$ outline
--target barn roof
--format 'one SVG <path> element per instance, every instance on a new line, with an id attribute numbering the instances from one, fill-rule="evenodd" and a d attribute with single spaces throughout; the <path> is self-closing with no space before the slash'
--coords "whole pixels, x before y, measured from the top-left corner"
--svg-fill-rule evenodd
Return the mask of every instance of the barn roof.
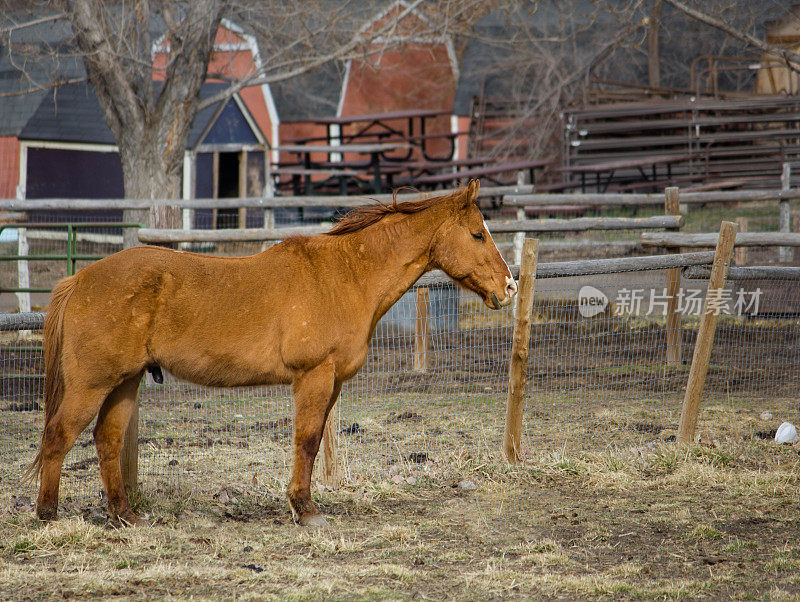
<path id="1" fill-rule="evenodd" d="M 40 98 L 33 113 L 19 132 L 19 139 L 28 140 L 104 144 L 115 145 L 114 138 L 104 119 L 99 103 L 90 85 L 86 81 L 60 87 L 45 94 Z M 189 136 L 189 145 L 192 149 L 201 142 L 248 144 L 258 142 L 258 138 L 249 125 L 236 101 L 232 98 L 205 108 L 199 112 L 192 124 Z M 225 84 L 205 83 L 201 89 L 200 98 L 207 98 L 226 88 Z"/>
<path id="2" fill-rule="evenodd" d="M 10 58 L 6 48 L 2 48 L 0 58 L 0 136 L 17 136 L 29 121 L 42 101 L 52 90 L 43 89 L 31 92 L 38 87 L 47 88 L 54 78 L 65 80 L 84 78 L 85 74 L 82 62 L 74 58 L 65 58 L 60 60 L 48 59 L 33 61 L 24 64 L 24 71 L 17 67 L 20 63 L 20 57 Z"/>

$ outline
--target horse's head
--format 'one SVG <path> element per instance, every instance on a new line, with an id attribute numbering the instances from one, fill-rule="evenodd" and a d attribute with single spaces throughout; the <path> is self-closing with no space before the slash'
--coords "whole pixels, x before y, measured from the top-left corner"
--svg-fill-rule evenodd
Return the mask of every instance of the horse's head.
<path id="1" fill-rule="evenodd" d="M 435 267 L 442 270 L 464 287 L 478 294 L 489 308 L 496 309 L 509 304 L 517 291 L 517 286 L 507 265 L 497 249 L 477 204 L 478 180 L 471 180 L 467 188 L 454 196 L 452 210 L 435 235 L 432 247 L 432 261 Z"/>

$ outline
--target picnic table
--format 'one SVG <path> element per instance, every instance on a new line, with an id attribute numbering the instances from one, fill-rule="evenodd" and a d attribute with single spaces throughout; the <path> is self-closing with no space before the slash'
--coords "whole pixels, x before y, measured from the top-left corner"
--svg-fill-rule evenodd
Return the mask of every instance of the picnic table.
<path id="1" fill-rule="evenodd" d="M 276 173 L 280 175 L 282 170 L 288 175 L 303 175 L 305 184 L 305 194 L 309 194 L 313 191 L 312 175 L 326 173 L 335 178 L 339 178 L 341 183 L 343 178 L 355 178 L 353 169 L 367 171 L 372 175 L 371 186 L 374 193 L 381 193 L 384 189 L 384 178 L 396 171 L 383 166 L 381 159 L 388 160 L 385 154 L 400 149 L 406 149 L 408 144 L 397 142 L 386 143 L 317 145 L 310 144 L 298 145 L 283 145 L 276 147 L 277 151 L 295 154 L 299 156 L 299 164 L 286 166 L 277 169 Z M 359 163 L 331 161 L 331 155 L 340 156 L 345 153 L 369 156 L 367 161 Z M 322 153 L 326 155 L 327 159 L 323 161 L 314 160 L 311 155 Z M 298 168 L 303 171 L 295 174 L 289 172 Z"/>
<path id="2" fill-rule="evenodd" d="M 586 193 L 586 182 L 587 174 L 594 174 L 597 192 L 606 192 L 617 171 L 622 170 L 637 170 L 645 182 L 650 182 L 655 186 L 658 181 L 658 166 L 665 166 L 667 183 L 672 177 L 671 166 L 675 163 L 683 162 L 690 159 L 691 155 L 657 155 L 632 159 L 626 159 L 578 165 L 558 167 L 557 171 L 570 174 L 580 174 L 581 191 Z M 605 178 L 601 176 L 605 173 L 609 175 Z M 646 171 L 650 167 L 650 174 Z"/>
<path id="3" fill-rule="evenodd" d="M 312 123 L 327 126 L 327 135 L 326 142 L 330 144 L 339 141 L 343 144 L 351 144 L 372 141 L 384 142 L 393 141 L 409 143 L 408 154 L 402 159 L 410 161 L 415 147 L 420 149 L 423 157 L 428 161 L 449 161 L 454 157 L 456 133 L 427 133 L 432 119 L 451 115 L 451 111 L 439 109 L 414 109 L 336 117 L 326 117 L 314 119 Z M 448 151 L 441 155 L 433 155 L 428 143 L 438 139 L 448 140 Z M 397 127 L 392 121 L 406 121 L 407 131 Z M 307 138 L 302 140 L 306 142 L 316 141 L 320 139 Z M 344 131 L 349 125 L 354 131 Z"/>

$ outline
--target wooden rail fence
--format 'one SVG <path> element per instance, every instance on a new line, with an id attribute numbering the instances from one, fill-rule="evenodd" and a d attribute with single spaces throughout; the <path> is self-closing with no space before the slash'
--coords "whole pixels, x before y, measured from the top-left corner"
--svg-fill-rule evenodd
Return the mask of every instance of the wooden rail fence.
<path id="1" fill-rule="evenodd" d="M 759 246 L 800 247 L 800 234 L 786 231 L 788 201 L 800 198 L 800 191 L 784 186 L 783 190 L 679 192 L 675 187 L 664 194 L 537 194 L 534 186 L 521 184 L 516 186 L 486 187 L 480 189 L 480 198 L 501 198 L 504 206 L 517 207 L 568 204 L 606 207 L 663 206 L 665 215 L 645 218 L 592 217 L 569 219 L 539 219 L 491 220 L 489 227 L 493 233 L 514 233 L 516 241 L 532 246 L 523 236 L 532 233 L 602 230 L 659 229 L 665 232 L 642 232 L 638 241 L 623 244 L 666 249 L 671 254 L 643 257 L 544 263 L 533 268 L 537 278 L 611 273 L 624 270 L 667 269 L 668 286 L 671 294 L 680 282 L 680 269 L 689 265 L 700 271 L 714 261 L 710 274 L 710 288 L 724 285 L 725 272 L 730 265 L 729 248 Z M 151 218 L 158 208 L 168 205 L 183 210 L 233 208 L 259 208 L 265 211 L 265 225 L 274 224 L 273 210 L 285 207 L 355 207 L 375 202 L 393 202 L 394 195 L 376 195 L 370 198 L 347 196 L 297 196 L 218 199 L 162 200 L 76 200 L 72 199 L 0 200 L 0 211 L 21 212 L 43 210 L 150 210 Z M 686 234 L 678 232 L 684 223 L 680 206 L 705 203 L 755 202 L 776 201 L 780 202 L 781 232 L 736 232 L 725 224 L 721 233 Z M 314 234 L 327 231 L 328 225 L 273 228 L 209 230 L 140 228 L 137 237 L 144 243 L 211 242 L 260 242 L 280 240 L 295 234 Z M 688 387 L 681 422 L 681 440 L 690 440 L 705 376 L 703 364 L 711 348 L 716 320 L 704 315 L 690 373 L 691 397 Z M 442 282 L 441 274 L 428 274 L 418 282 L 418 314 L 413 369 L 423 371 L 427 365 L 428 320 L 419 310 L 428 305 L 424 284 Z M 515 391 L 513 400 L 510 395 L 504 450 L 510 460 L 517 459 L 520 445 L 517 393 L 520 389 L 518 380 L 508 388 Z M 126 485 L 136 487 L 138 424 L 132 419 L 123 456 Z M 667 362 L 674 367 L 681 364 L 680 315 L 667 309 Z M 336 483 L 335 435 L 328 425 L 322 448 L 323 478 L 330 486 Z M 716 247 L 716 252 L 675 253 L 682 248 Z M 418 199 L 420 192 L 396 195 L 398 201 Z M 561 244 L 548 241 L 535 249 Z M 449 191 L 434 191 L 427 195 L 443 195 Z M 517 211 L 518 218 L 524 217 L 524 212 Z M 512 370 L 519 376 L 521 367 Z M 531 275 L 531 297 L 534 279 Z M 521 293 L 518 303 L 525 301 Z M 526 329 L 524 322 L 517 328 Z"/>

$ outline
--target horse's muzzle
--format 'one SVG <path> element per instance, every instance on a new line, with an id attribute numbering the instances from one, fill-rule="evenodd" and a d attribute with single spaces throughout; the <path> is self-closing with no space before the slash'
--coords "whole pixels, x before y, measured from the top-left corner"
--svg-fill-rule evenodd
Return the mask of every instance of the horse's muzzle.
<path id="1" fill-rule="evenodd" d="M 501 304 L 498 298 L 495 293 L 492 293 L 492 300 L 495 311 L 501 309 Z"/>

